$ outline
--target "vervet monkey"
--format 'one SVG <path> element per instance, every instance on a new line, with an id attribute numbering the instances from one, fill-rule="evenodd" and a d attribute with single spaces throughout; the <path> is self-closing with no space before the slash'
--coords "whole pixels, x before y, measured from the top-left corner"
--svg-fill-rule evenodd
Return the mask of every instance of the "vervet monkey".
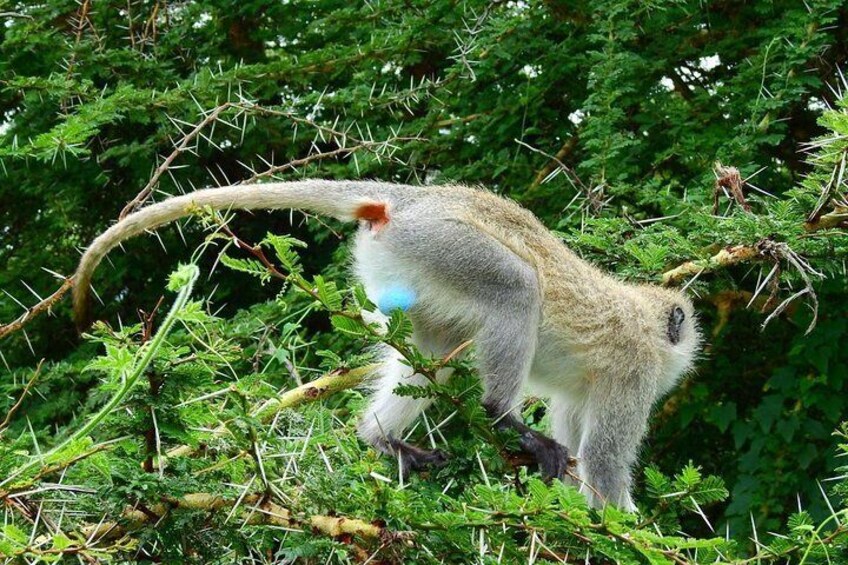
<path id="1" fill-rule="evenodd" d="M 485 191 L 462 186 L 407 186 L 377 182 L 309 180 L 207 189 L 173 197 L 134 212 L 97 237 L 85 253 L 75 275 L 74 306 L 78 321 L 85 314 L 92 273 L 106 254 L 124 240 L 191 214 L 198 207 L 245 210 L 295 208 L 361 223 L 354 245 L 355 273 L 374 304 L 393 304 L 406 309 L 414 329 L 412 341 L 423 352 L 442 357 L 470 338 L 476 346 L 476 363 L 484 387 L 482 403 L 498 426 L 517 430 L 521 448 L 535 457 L 545 478 L 565 478 L 569 448 L 576 448 L 577 470 L 587 497 L 596 508 L 608 502 L 632 511 L 631 476 L 652 404 L 691 368 L 701 342 L 692 304 L 683 293 L 654 286 L 628 284 L 608 276 L 573 253 L 531 213 L 511 201 Z M 397 354 L 388 353 L 379 372 L 376 391 L 357 428 L 361 437 L 381 452 L 397 456 L 405 468 L 418 469 L 443 462 L 444 455 L 402 442 L 401 435 L 431 401 L 394 395 L 397 384 L 426 384 L 423 375 L 413 375 Z M 550 399 L 553 439 L 521 423 L 518 412 L 525 384 Z"/>

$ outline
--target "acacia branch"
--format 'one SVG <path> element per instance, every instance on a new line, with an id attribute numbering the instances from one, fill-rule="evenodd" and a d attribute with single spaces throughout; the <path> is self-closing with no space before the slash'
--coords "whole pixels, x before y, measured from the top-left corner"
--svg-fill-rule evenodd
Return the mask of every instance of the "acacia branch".
<path id="1" fill-rule="evenodd" d="M 252 415 L 264 423 L 271 422 L 277 414 L 282 410 L 321 400 L 341 391 L 353 388 L 361 384 L 377 369 L 378 365 L 373 364 L 338 373 L 330 373 L 294 389 L 287 391 L 278 397 L 268 400 L 253 410 Z M 163 463 L 169 458 L 193 455 L 197 450 L 194 446 L 182 445 L 168 451 L 164 458 Z M 212 431 L 212 436 L 218 436 L 226 433 L 226 426 L 222 424 Z"/>
<path id="2" fill-rule="evenodd" d="M 710 258 L 688 261 L 662 274 L 662 282 L 664 286 L 672 286 L 680 283 L 686 278 L 703 273 L 709 273 L 747 261 L 761 258 L 760 242 L 754 246 L 746 245 L 737 245 L 724 248 Z"/>
<path id="3" fill-rule="evenodd" d="M 564 165 L 563 160 L 573 151 L 577 144 L 577 135 L 568 138 L 555 155 L 546 155 L 550 159 L 536 174 L 533 181 L 530 186 L 531 190 L 544 182 L 552 172 L 559 167 L 568 173 L 569 169 Z"/>
<path id="4" fill-rule="evenodd" d="M 814 232 L 820 230 L 835 228 L 848 228 L 848 206 L 835 204 L 834 210 L 825 214 L 815 216 L 805 222 L 804 227 L 807 232 Z"/>
<path id="5" fill-rule="evenodd" d="M 334 150 L 312 154 L 300 159 L 296 159 L 282 165 L 274 166 L 260 173 L 255 174 L 239 184 L 249 184 L 285 171 L 316 161 L 343 156 L 347 156 L 363 149 L 370 150 L 375 147 L 385 147 L 396 141 L 404 141 L 419 140 L 422 138 L 412 137 L 392 137 L 384 141 L 361 141 L 358 145 L 340 147 Z"/>
<path id="6" fill-rule="evenodd" d="M 0 339 L 20 329 L 34 318 L 43 312 L 48 310 L 55 304 L 60 301 L 73 286 L 73 277 L 67 277 L 59 288 L 52 294 L 29 309 L 17 319 L 5 325 L 0 326 Z"/>
<path id="7" fill-rule="evenodd" d="M 129 214 L 134 211 L 149 198 L 162 175 L 168 170 L 173 162 L 183 153 L 188 149 L 190 143 L 210 124 L 218 120 L 221 113 L 227 109 L 234 107 L 232 103 L 228 102 L 218 106 L 206 115 L 204 119 L 195 126 L 193 130 L 184 136 L 180 143 L 174 150 L 157 168 L 143 189 L 129 202 L 125 206 L 121 211 L 119 215 L 119 220 L 123 219 Z"/>
<path id="8" fill-rule="evenodd" d="M 347 535 L 356 535 L 363 538 L 377 538 L 387 541 L 410 538 L 412 534 L 408 532 L 391 532 L 384 527 L 360 520 L 338 516 L 315 515 L 308 517 L 296 517 L 287 509 L 269 500 L 264 493 L 251 494 L 235 500 L 209 493 L 192 493 L 177 497 L 164 497 L 164 501 L 140 509 L 140 505 L 130 506 L 125 509 L 118 521 L 106 521 L 84 527 L 81 531 L 90 539 L 110 539 L 123 536 L 150 523 L 154 523 L 173 510 L 189 510 L 215 512 L 232 509 L 235 504 L 241 506 L 239 514 L 250 513 L 246 520 L 246 524 L 268 524 L 293 529 L 311 528 L 315 532 L 332 537 Z"/>
<path id="9" fill-rule="evenodd" d="M 10 423 L 14 415 L 23 403 L 33 385 L 39 376 L 45 359 L 41 359 L 31 377 L 24 387 L 18 399 L 7 413 L 4 419 L 0 424 L 0 436 L 1 436 Z"/>

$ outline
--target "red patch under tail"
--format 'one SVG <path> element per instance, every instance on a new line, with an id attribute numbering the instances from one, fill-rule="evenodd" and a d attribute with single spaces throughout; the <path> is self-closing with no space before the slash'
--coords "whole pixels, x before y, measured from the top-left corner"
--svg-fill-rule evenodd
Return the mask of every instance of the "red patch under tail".
<path id="1" fill-rule="evenodd" d="M 370 223 L 372 231 L 379 231 L 389 222 L 388 207 L 387 203 L 377 202 L 363 204 L 356 209 L 354 216 L 358 219 L 366 221 Z"/>

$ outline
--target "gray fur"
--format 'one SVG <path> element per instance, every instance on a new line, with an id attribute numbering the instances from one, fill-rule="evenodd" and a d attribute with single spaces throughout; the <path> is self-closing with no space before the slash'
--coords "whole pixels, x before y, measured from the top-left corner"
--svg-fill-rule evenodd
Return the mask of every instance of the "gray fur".
<path id="1" fill-rule="evenodd" d="M 595 507 L 609 502 L 627 509 L 635 509 L 630 494 L 631 476 L 652 404 L 690 368 L 701 342 L 691 303 L 682 293 L 653 286 L 626 284 L 603 273 L 571 252 L 528 211 L 491 193 L 462 186 L 413 187 L 383 183 L 318 180 L 202 190 L 151 205 L 125 218 L 98 237 L 86 252 L 77 271 L 74 293 L 77 316 L 84 310 L 91 275 L 107 252 L 124 240 L 187 215 L 197 206 L 225 209 L 301 208 L 351 221 L 362 204 L 386 203 L 389 222 L 372 224 L 363 220 L 356 238 L 354 270 L 372 301 L 395 284 L 414 290 L 417 300 L 408 312 L 414 327 L 413 341 L 423 352 L 442 357 L 467 340 L 474 340 L 478 370 L 484 385 L 483 404 L 498 426 L 517 430 L 521 447 L 535 457 L 545 477 L 566 479 L 567 446 L 576 450 L 581 487 Z M 401 397 L 393 393 L 399 383 L 422 383 L 423 376 L 415 374 L 390 350 L 376 378 L 376 391 L 359 424 L 359 435 L 380 451 L 398 458 L 406 469 L 442 464 L 444 455 L 403 443 L 401 434 L 429 404 L 429 400 Z M 527 386 L 550 398 L 554 440 L 524 425 L 515 413 Z M 449 378 L 449 371 L 441 371 L 439 379 Z"/>

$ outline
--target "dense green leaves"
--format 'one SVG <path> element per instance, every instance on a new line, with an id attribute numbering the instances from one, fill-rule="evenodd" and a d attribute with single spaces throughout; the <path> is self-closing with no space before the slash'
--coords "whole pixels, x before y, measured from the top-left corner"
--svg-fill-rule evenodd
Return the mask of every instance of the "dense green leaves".
<path id="1" fill-rule="evenodd" d="M 451 438 L 452 463 L 434 475 L 406 477 L 355 440 L 352 423 L 363 402 L 359 391 L 335 394 L 322 405 L 283 411 L 272 423 L 259 421 L 251 408 L 329 369 L 362 366 L 377 343 L 394 342 L 410 364 L 432 370 L 439 366 L 404 344 L 410 321 L 396 311 L 383 331 L 361 319 L 374 306 L 346 274 L 349 228 L 295 213 L 209 215 L 131 242 L 109 257 L 95 279 L 98 324 L 86 341 L 74 334 L 63 302 L 0 342 L 0 416 L 18 406 L 7 423 L 0 417 L 0 479 L 77 431 L 115 392 L 164 314 L 154 314 L 169 272 L 202 241 L 201 227 L 217 230 L 192 256 L 205 274 L 141 386 L 86 440 L 63 455 L 65 483 L 83 490 L 59 491 L 76 511 L 72 525 L 116 519 L 139 502 L 162 521 L 84 551 L 97 559 L 118 555 L 166 561 L 260 560 L 353 561 L 406 561 L 518 562 L 590 555 L 598 562 L 724 561 L 758 552 L 762 562 L 838 562 L 845 557 L 843 530 L 834 517 L 847 495 L 837 454 L 845 435 L 832 435 L 848 411 L 848 311 L 846 305 L 848 104 L 843 100 L 847 9 L 840 0 L 726 2 L 602 0 L 592 2 L 282 1 L 9 1 L 0 3 L 0 319 L 9 322 L 58 286 L 55 273 L 70 274 L 82 249 L 147 185 L 154 200 L 198 187 L 257 180 L 321 177 L 482 184 L 527 206 L 583 256 L 626 279 L 655 282 L 675 266 L 700 260 L 682 281 L 696 296 L 707 344 L 697 371 L 658 406 L 642 459 L 648 466 L 637 494 L 643 517 L 589 513 L 575 489 L 515 475 L 492 444 L 512 440 L 489 436 L 476 382 L 463 363 L 451 384 L 402 388 L 403 394 L 436 396 L 436 411 L 413 432 L 423 443 Z M 314 535 L 302 524 L 284 528 L 250 521 L 246 514 L 178 508 L 177 497 L 198 492 L 221 494 L 232 506 L 246 490 L 263 493 L 302 518 L 328 513 L 384 523 L 393 533 L 415 530 L 417 539 L 374 542 Z M 21 498 L 0 534 L 0 552 L 47 560 L 78 552 L 89 537 L 72 527 L 32 529 L 20 516 L 63 512 L 52 486 Z M 716 182 L 715 162 L 738 168 L 748 211 Z M 726 266 L 714 259 L 728 246 L 759 246 L 757 258 Z M 549 417 L 540 402 L 524 410 L 529 422 L 543 427 Z M 803 293 L 761 331 L 768 313 L 805 288 Z M 194 457 L 161 457 L 182 444 L 197 451 Z M 813 290 L 818 300 L 817 329 L 803 336 L 813 317 Z M 163 496 L 177 510 L 160 515 Z M 250 245 L 237 246 L 224 224 Z"/>

